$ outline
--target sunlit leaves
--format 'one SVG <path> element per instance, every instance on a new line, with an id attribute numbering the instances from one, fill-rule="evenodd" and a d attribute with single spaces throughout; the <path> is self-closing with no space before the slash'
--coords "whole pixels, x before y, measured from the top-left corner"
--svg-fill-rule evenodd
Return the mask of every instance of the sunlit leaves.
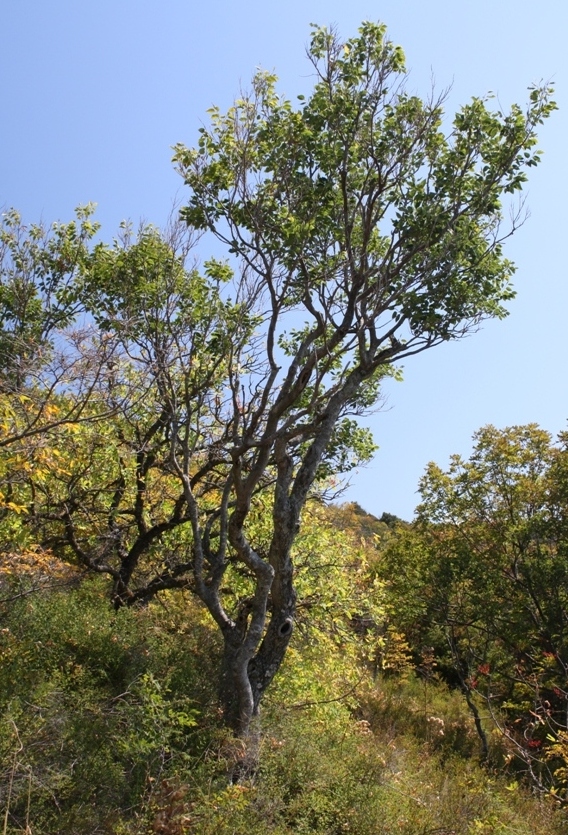
<path id="1" fill-rule="evenodd" d="M 459 111 L 449 132 L 444 132 L 441 100 L 423 100 L 404 91 L 404 54 L 387 39 L 385 26 L 365 21 L 356 37 L 342 43 L 335 32 L 314 26 L 309 55 L 317 73 L 312 95 L 299 97 L 299 108 L 275 93 L 275 76 L 261 72 L 254 80 L 251 94 L 242 98 L 224 115 L 216 108 L 211 113 L 211 128 L 204 129 L 197 150 L 176 147 L 176 160 L 192 194 L 182 214 L 191 226 L 214 231 L 231 244 L 231 250 L 260 272 L 268 252 L 272 275 L 280 266 L 288 275 L 287 303 L 297 305 L 305 292 L 345 304 L 349 286 L 360 281 L 376 320 L 388 310 L 398 325 L 407 327 L 416 340 L 452 339 L 482 318 L 505 316 L 504 303 L 513 296 L 510 281 L 514 268 L 502 255 L 499 239 L 502 196 L 519 190 L 526 179 L 526 169 L 539 161 L 535 129 L 555 108 L 549 87 L 532 88 L 527 111 L 514 104 L 509 113 L 491 111 L 487 100 L 477 97 Z M 374 281 L 392 290 L 373 299 L 370 290 Z"/>

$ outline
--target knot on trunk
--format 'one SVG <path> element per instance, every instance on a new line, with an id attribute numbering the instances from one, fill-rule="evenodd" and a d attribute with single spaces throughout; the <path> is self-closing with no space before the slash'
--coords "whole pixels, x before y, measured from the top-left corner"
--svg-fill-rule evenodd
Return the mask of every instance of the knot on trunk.
<path id="1" fill-rule="evenodd" d="M 278 628 L 278 635 L 283 638 L 288 637 L 291 633 L 294 627 L 293 618 L 287 617 L 280 625 Z"/>

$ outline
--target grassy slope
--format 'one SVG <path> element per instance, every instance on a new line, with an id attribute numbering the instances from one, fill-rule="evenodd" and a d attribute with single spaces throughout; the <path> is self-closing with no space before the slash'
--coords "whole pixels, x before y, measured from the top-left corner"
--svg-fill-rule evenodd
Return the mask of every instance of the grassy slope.
<path id="1" fill-rule="evenodd" d="M 460 697 L 435 684 L 425 684 L 410 673 L 373 680 L 368 673 L 345 699 L 331 701 L 346 684 L 346 667 L 334 672 L 332 649 L 325 657 L 317 637 L 304 633 L 271 695 L 264 712 L 262 766 L 252 785 L 227 786 L 225 776 L 240 747 L 220 726 L 215 707 L 210 656 L 216 653 L 216 638 L 191 602 L 158 604 L 140 612 L 110 613 L 97 585 L 91 582 L 72 592 L 27 598 L 3 611 L 1 687 L 1 805 L 9 811 L 1 831 L 8 833 L 84 833 L 245 834 L 278 833 L 407 833 L 413 835 L 493 832 L 539 835 L 564 832 L 561 815 L 548 801 L 532 796 L 509 775 L 489 773 L 477 764 L 477 740 Z"/>

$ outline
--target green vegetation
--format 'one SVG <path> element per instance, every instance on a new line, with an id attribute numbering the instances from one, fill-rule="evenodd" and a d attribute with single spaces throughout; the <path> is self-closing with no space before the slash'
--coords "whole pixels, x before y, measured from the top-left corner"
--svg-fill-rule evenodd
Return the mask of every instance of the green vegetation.
<path id="1" fill-rule="evenodd" d="M 568 636 L 568 567 L 566 561 L 568 525 L 567 483 L 568 463 L 568 438 L 564 432 L 555 445 L 548 433 L 532 424 L 500 431 L 488 425 L 476 434 L 473 454 L 467 462 L 454 455 L 447 473 L 432 463 L 422 480 L 417 522 L 392 541 L 379 570 L 389 576 L 392 618 L 414 647 L 429 646 L 443 677 L 463 692 L 475 716 L 486 712 L 508 743 L 508 750 L 521 760 L 537 786 L 565 796 L 568 786 L 566 775 Z M 487 739 L 480 723 L 479 730 L 488 757 Z"/>
<path id="2" fill-rule="evenodd" d="M 60 588 L 26 593 L 41 584 L 41 566 L 3 573 L 0 635 L 1 761 L 0 785 L 6 833 L 33 835 L 111 833 L 119 835 L 205 833 L 370 833 L 502 833 L 540 835 L 565 832 L 566 820 L 559 802 L 532 790 L 509 755 L 508 740 L 493 733 L 488 715 L 483 716 L 491 747 L 491 764 L 481 765 L 479 739 L 468 707 L 459 689 L 445 684 L 434 659 L 414 665 L 413 651 L 385 614 L 388 596 L 376 573 L 383 554 L 379 531 L 391 548 L 396 541 L 383 524 L 350 505 L 339 508 L 314 505 L 297 545 L 300 618 L 282 672 L 267 695 L 260 744 L 260 764 L 255 774 L 235 785 L 229 778 L 242 755 L 243 742 L 224 726 L 218 708 L 216 670 L 223 648 L 204 608 L 183 592 L 167 592 L 145 607 L 111 608 L 104 581 L 73 575 L 62 576 Z M 315 569 L 313 548 L 319 541 L 335 555 L 325 581 Z"/>
<path id="3" fill-rule="evenodd" d="M 190 194 L 179 221 L 163 232 L 146 225 L 135 235 L 126 223 L 113 243 L 100 242 L 89 205 L 70 224 L 26 227 L 14 210 L 5 215 L 0 235 L 0 798 L 3 804 L 2 834 L 283 833 L 555 833 L 564 827 L 568 761 L 566 615 L 566 438 L 557 446 L 536 427 L 481 431 L 470 463 L 454 459 L 448 474 L 432 465 L 424 479 L 420 518 L 410 525 L 387 513 L 377 520 L 355 505 L 336 507 L 327 503 L 341 475 L 370 458 L 376 446 L 358 420 L 379 402 L 382 379 L 401 374 L 395 362 L 467 334 L 485 319 L 505 317 L 513 266 L 502 253 L 502 242 L 516 227 L 502 228 L 502 200 L 523 187 L 526 168 L 537 164 L 536 128 L 555 109 L 548 88 L 531 88 L 527 108 L 495 113 L 479 98 L 459 110 L 446 133 L 441 101 L 419 99 L 405 91 L 404 55 L 386 38 L 384 26 L 366 23 L 350 41 L 316 27 L 308 54 L 317 74 L 312 94 L 295 105 L 276 94 L 276 78 L 264 72 L 225 115 L 214 109 L 195 150 L 177 146 L 176 161 Z M 195 242 L 202 237 L 224 247 L 226 258 L 196 262 Z"/>

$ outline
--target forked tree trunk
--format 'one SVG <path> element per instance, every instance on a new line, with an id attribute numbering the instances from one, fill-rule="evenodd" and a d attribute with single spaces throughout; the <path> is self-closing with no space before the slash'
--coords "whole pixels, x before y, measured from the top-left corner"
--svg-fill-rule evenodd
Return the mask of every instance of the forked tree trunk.
<path id="1" fill-rule="evenodd" d="M 261 735 L 260 705 L 265 692 L 282 664 L 293 630 L 293 619 L 288 617 L 272 618 L 258 652 L 250 660 L 244 650 L 242 633 L 238 635 L 238 623 L 225 637 L 219 688 L 219 699 L 225 722 L 242 742 L 240 753 L 228 776 L 233 783 L 251 779 L 258 765 Z"/>

